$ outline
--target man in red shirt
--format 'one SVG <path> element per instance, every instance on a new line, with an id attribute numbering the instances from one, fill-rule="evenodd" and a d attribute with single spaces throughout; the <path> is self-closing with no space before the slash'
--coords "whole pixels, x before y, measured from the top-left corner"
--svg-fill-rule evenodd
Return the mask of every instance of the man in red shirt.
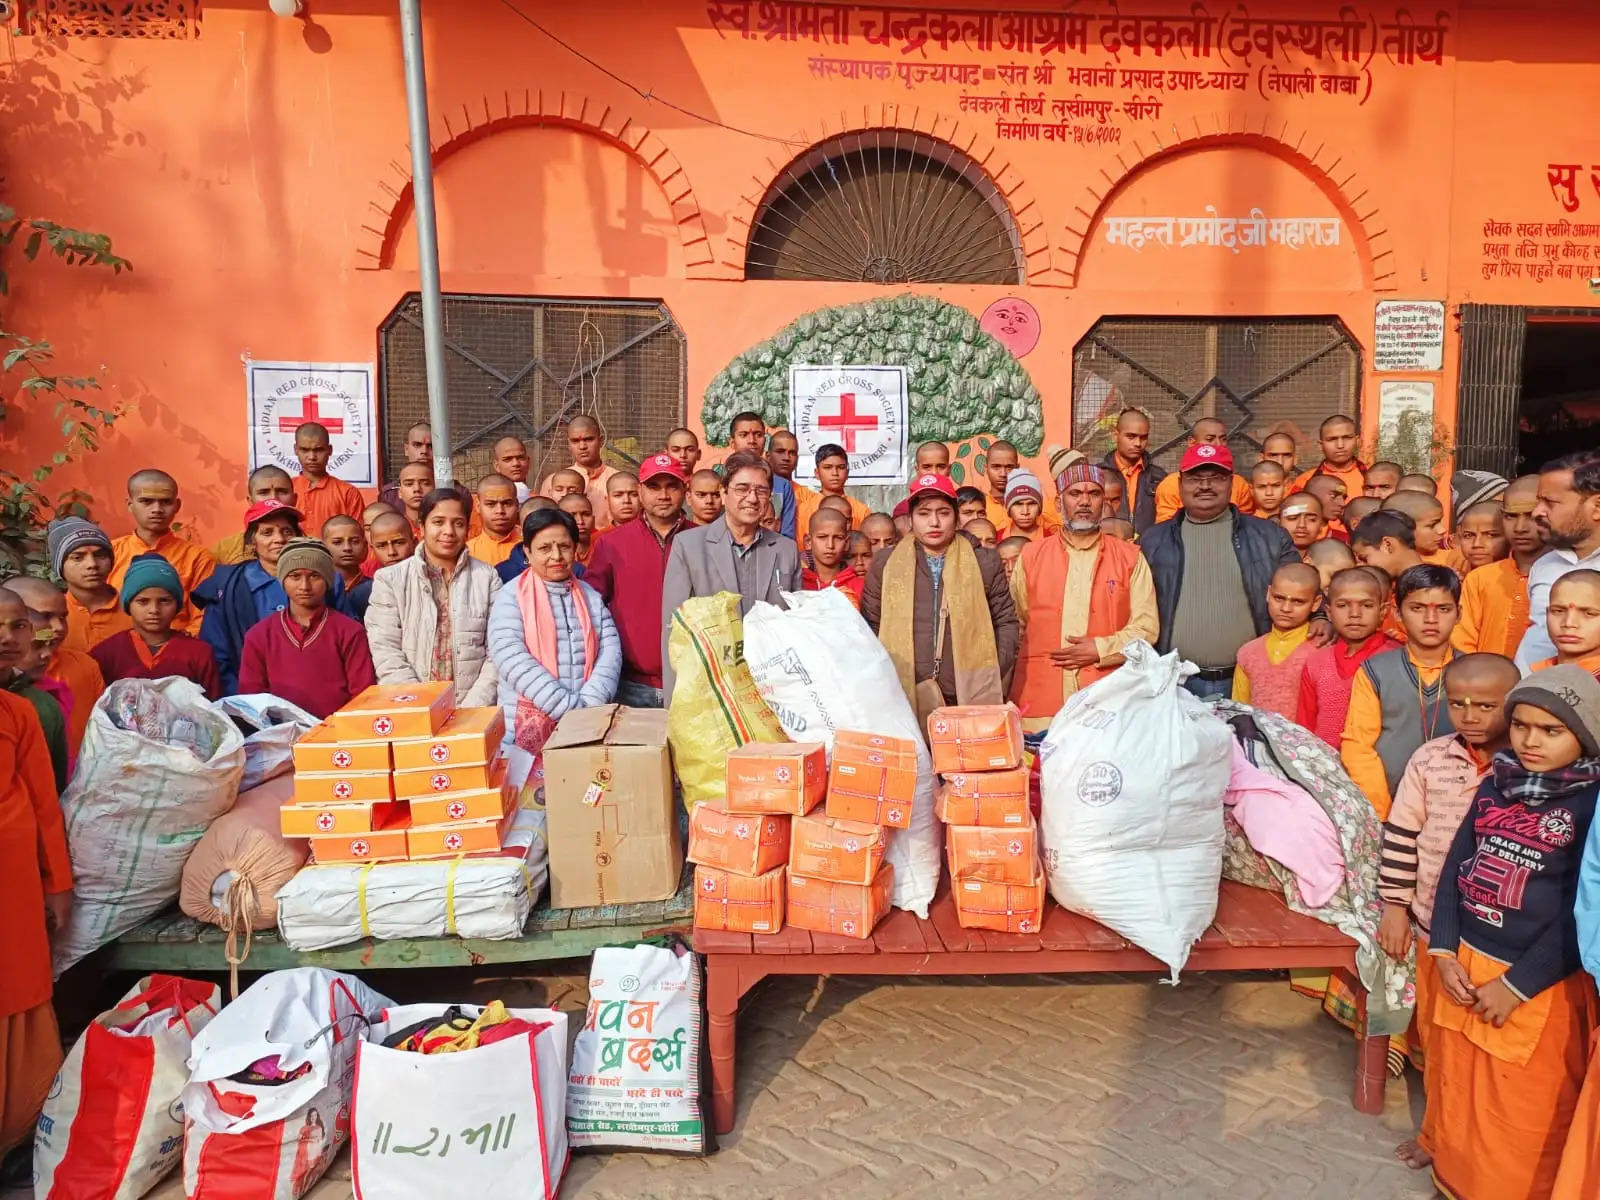
<path id="1" fill-rule="evenodd" d="M 662 452 L 646 458 L 638 473 L 643 510 L 637 518 L 614 527 L 594 545 L 583 580 L 596 590 L 611 610 L 622 645 L 623 673 L 617 701 L 635 707 L 662 708 L 662 605 L 663 581 L 674 538 L 680 530 L 692 524 L 682 515 L 687 478 L 677 456 Z"/>

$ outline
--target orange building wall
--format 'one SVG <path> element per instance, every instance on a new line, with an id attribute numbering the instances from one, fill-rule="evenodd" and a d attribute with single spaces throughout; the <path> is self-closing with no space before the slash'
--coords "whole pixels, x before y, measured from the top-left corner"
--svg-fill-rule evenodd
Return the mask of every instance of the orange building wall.
<path id="1" fill-rule="evenodd" d="M 1436 3 L 1417 22 L 1445 30 L 1438 62 L 1370 49 L 1396 34 L 1396 4 L 1354 5 L 1363 56 L 1226 53 L 1244 9 L 1214 4 L 1211 54 L 1132 52 L 1101 5 L 1085 5 L 1087 48 L 1051 54 L 914 43 L 915 20 L 884 46 L 866 36 L 879 8 L 846 9 L 850 41 L 740 34 L 733 19 L 756 4 L 518 4 L 565 41 L 656 100 L 642 96 L 551 41 L 496 0 L 431 0 L 425 18 L 444 287 L 455 292 L 662 298 L 687 336 L 690 419 L 706 384 L 733 356 L 810 309 L 885 294 L 874 285 L 742 281 L 744 238 L 765 189 L 788 159 L 833 132 L 883 126 L 914 128 L 962 146 L 1006 193 L 1023 240 L 1025 286 L 915 286 L 977 312 L 1003 295 L 1022 294 L 1039 310 L 1044 337 L 1024 362 L 1045 399 L 1047 443 L 1070 440 L 1071 349 L 1101 315 L 1338 315 L 1364 349 L 1363 415 L 1373 433 L 1379 380 L 1370 367 L 1375 301 L 1388 298 L 1588 307 L 1600 265 L 1600 236 L 1536 238 L 1586 243 L 1596 257 L 1572 274 L 1484 272 L 1487 241 L 1519 248 L 1526 237 L 1485 235 L 1485 223 L 1600 222 L 1600 132 L 1587 99 L 1600 91 L 1600 12 L 1578 0 L 1532 4 Z M 311 23 L 275 18 L 254 0 L 207 4 L 198 40 L 77 39 L 67 44 L 8 34 L 15 69 L 0 80 L 0 143 L 8 201 L 24 212 L 110 233 L 136 270 L 116 278 L 46 264 L 14 270 L 8 323 L 54 341 L 64 369 L 93 371 L 130 412 L 82 480 L 99 488 L 143 465 L 165 464 L 182 479 L 189 518 L 205 537 L 232 529 L 241 506 L 247 448 L 242 358 L 370 361 L 378 322 L 416 282 L 401 55 L 392 4 L 376 0 L 308 0 Z M 1129 248 L 1106 241 L 1108 221 L 1203 214 L 1208 204 L 1222 214 L 1337 218 L 1339 246 Z M 1124 102 L 1155 96 L 1161 111 L 1108 119 L 1118 142 L 1002 137 L 1001 121 L 1061 122 L 1050 103 L 1082 97 Z M 1245 90 L 1121 88 L 1121 70 L 1245 72 Z M 1247 15 L 1292 43 L 1297 22 L 1337 20 L 1338 5 L 1252 0 Z M 0 452 L 21 463 L 52 444 L 49 413 L 21 412 L 0 429 Z M 964 63 L 1029 66 L 1029 82 L 939 83 L 912 68 Z M 1044 114 L 1007 117 L 963 106 L 962 94 L 997 96 L 1045 94 Z M 1451 422 L 1458 364 L 1453 330 L 1436 383 L 1436 417 Z M 822 77 L 812 59 L 889 62 L 889 79 Z M 1549 163 L 1579 163 L 1571 212 L 1547 180 Z M 1191 6 L 1152 1 L 1123 11 L 1167 15 L 1181 29 Z M 1311 71 L 1310 95 L 1271 89 L 1273 75 Z M 1114 86 L 1074 86 L 1067 71 L 1111 67 Z M 1321 75 L 1353 77 L 1354 94 L 1325 89 Z"/>

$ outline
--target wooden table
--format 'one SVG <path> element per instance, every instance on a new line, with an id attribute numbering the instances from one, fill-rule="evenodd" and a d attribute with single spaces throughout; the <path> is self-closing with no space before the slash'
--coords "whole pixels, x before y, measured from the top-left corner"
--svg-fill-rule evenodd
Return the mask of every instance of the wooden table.
<path id="1" fill-rule="evenodd" d="M 1167 972 L 1167 966 L 1094 921 L 1049 903 L 1039 934 L 1005 935 L 961 928 L 947 890 L 935 897 L 927 921 L 895 909 L 867 939 L 852 939 L 789 928 L 768 936 L 695 930 L 695 948 L 705 956 L 716 1131 L 728 1133 L 734 1126 L 736 1023 L 739 999 L 767 975 L 932 975 L 1133 972 Z M 1341 972 L 1364 999 L 1355 971 L 1355 943 L 1332 926 L 1289 910 L 1276 893 L 1223 881 L 1215 921 L 1194 947 L 1184 972 L 1310 968 Z M 1376 1114 L 1383 1108 L 1388 1037 L 1371 1035 L 1359 1041 L 1352 1102 L 1361 1113 Z"/>

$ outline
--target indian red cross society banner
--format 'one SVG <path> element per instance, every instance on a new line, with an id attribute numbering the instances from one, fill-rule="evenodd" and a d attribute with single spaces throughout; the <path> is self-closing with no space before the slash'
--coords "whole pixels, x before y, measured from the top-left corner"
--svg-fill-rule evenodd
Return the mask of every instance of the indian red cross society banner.
<path id="1" fill-rule="evenodd" d="M 328 430 L 331 447 L 328 473 L 356 487 L 379 487 L 375 419 L 374 366 L 369 363 L 316 363 L 247 360 L 245 364 L 250 426 L 249 469 L 275 464 L 295 476 L 301 472 L 294 451 L 295 430 L 308 421 L 318 422 Z"/>
<path id="2" fill-rule="evenodd" d="M 815 486 L 815 450 L 830 443 L 843 446 L 849 458 L 851 485 L 904 483 L 907 476 L 908 377 L 905 366 L 867 365 L 820 366 L 794 365 L 790 367 L 790 428 L 799 442 L 799 459 L 794 476 L 797 482 Z"/>

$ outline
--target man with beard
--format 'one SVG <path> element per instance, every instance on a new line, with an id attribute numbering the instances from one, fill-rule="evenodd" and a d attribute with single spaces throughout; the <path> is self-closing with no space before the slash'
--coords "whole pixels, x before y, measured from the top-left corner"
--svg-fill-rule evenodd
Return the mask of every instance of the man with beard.
<path id="1" fill-rule="evenodd" d="M 1534 519 L 1550 549 L 1532 565 L 1528 573 L 1529 624 L 1516 654 L 1516 664 L 1526 675 L 1532 664 L 1556 655 L 1545 624 L 1551 587 L 1562 575 L 1581 568 L 1600 569 L 1600 451 L 1589 450 L 1560 457 L 1545 465 L 1540 471 Z"/>
<path id="2" fill-rule="evenodd" d="M 1011 577 L 1012 596 L 1023 630 L 1010 697 L 1023 712 L 1025 732 L 1043 731 L 1068 696 L 1119 666 L 1125 646 L 1138 638 L 1154 644 L 1158 635 L 1157 602 L 1150 568 L 1134 544 L 1104 535 L 1100 525 L 1104 507 L 1104 468 L 1092 466 L 1079 451 L 1067 451 L 1052 462 L 1062 524 L 1057 533 L 1027 544 Z"/>

